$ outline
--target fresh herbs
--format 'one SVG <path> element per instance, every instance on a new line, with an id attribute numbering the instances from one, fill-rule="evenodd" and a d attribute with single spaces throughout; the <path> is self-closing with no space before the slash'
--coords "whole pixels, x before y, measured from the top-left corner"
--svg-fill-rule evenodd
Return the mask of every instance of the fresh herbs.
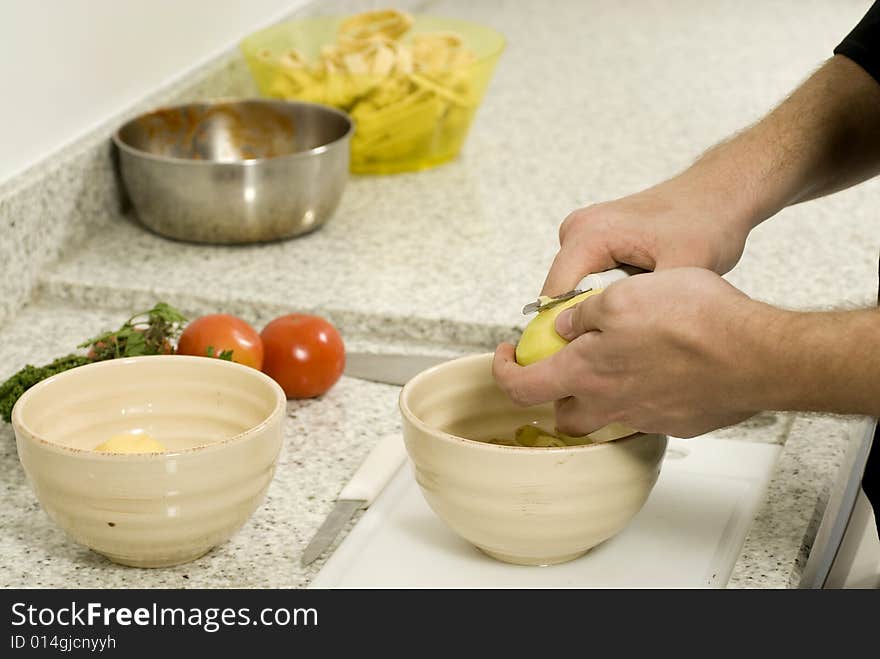
<path id="1" fill-rule="evenodd" d="M 218 355 L 216 352 L 214 346 L 208 346 L 206 350 L 206 356 L 209 357 L 221 359 L 221 360 L 232 361 L 233 355 L 233 350 L 230 349 L 221 351 Z"/>
<path id="2" fill-rule="evenodd" d="M 187 319 L 176 310 L 165 303 L 160 302 L 151 310 L 134 315 L 117 331 L 104 333 L 79 345 L 78 348 L 90 348 L 89 355 L 96 361 L 125 357 L 148 355 L 167 354 L 173 351 L 172 341 L 177 339 Z"/>
<path id="3" fill-rule="evenodd" d="M 8 423 L 11 419 L 11 411 L 18 398 L 28 389 L 44 379 L 61 372 L 89 363 L 93 360 L 86 356 L 72 354 L 59 358 L 47 365 L 40 367 L 30 365 L 26 366 L 0 385 L 0 416 Z"/>
<path id="4" fill-rule="evenodd" d="M 14 404 L 23 393 L 39 382 L 53 375 L 89 363 L 122 357 L 165 354 L 174 352 L 174 344 L 187 320 L 181 313 L 164 302 L 159 302 L 151 309 L 133 316 L 114 332 L 106 332 L 76 347 L 89 349 L 87 355 L 69 354 L 41 367 L 27 365 L 0 385 L 0 417 L 9 423 Z M 226 359 L 223 352 L 220 357 Z"/>

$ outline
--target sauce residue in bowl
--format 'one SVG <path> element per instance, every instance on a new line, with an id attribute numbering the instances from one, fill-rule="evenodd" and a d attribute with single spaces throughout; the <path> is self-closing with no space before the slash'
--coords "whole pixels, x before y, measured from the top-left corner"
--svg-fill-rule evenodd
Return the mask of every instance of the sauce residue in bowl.
<path id="1" fill-rule="evenodd" d="M 297 143 L 297 131 L 293 118 L 267 104 L 251 103 L 217 103 L 160 109 L 138 118 L 123 130 L 122 139 L 132 146 L 156 155 L 193 160 L 228 162 L 276 157 L 312 148 L 316 145 Z"/>

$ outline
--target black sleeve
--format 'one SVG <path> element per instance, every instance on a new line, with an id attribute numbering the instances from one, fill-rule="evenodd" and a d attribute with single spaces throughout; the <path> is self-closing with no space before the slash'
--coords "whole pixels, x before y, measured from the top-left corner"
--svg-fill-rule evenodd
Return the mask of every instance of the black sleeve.
<path id="1" fill-rule="evenodd" d="M 880 0 L 876 0 L 872 5 L 865 16 L 834 50 L 834 54 L 843 55 L 857 63 L 876 80 L 880 83 Z"/>
<path id="2" fill-rule="evenodd" d="M 858 24 L 834 50 L 835 54 L 843 55 L 857 63 L 878 82 L 880 82 L 880 0 L 877 0 Z M 862 481 L 862 487 L 873 508 L 878 533 L 880 533 L 880 423 L 875 428 L 874 436 Z M 880 291 L 878 291 L 878 304 L 880 304 Z"/>

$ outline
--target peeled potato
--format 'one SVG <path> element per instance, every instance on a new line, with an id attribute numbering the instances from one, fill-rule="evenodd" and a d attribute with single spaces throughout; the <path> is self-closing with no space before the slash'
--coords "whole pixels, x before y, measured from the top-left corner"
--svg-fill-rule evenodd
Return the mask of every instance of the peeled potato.
<path id="1" fill-rule="evenodd" d="M 517 429 L 515 435 L 515 440 L 517 444 L 528 447 L 535 446 L 540 436 L 543 434 L 541 430 L 535 426 L 529 425 L 524 425 Z"/>
<path id="2" fill-rule="evenodd" d="M 493 438 L 486 440 L 489 443 L 499 445 L 525 447 L 529 448 L 540 447 L 563 447 L 567 446 L 566 442 L 561 436 L 557 436 L 547 432 L 538 427 L 531 425 L 524 425 L 517 428 L 513 439 L 501 438 Z"/>
<path id="3" fill-rule="evenodd" d="M 553 435 L 545 434 L 540 434 L 532 445 L 532 447 L 566 447 L 567 445 L 565 441 Z"/>
<path id="4" fill-rule="evenodd" d="M 568 341 L 562 338 L 555 330 L 555 320 L 562 311 L 575 305 L 587 298 L 600 293 L 602 289 L 595 289 L 581 294 L 573 298 L 542 311 L 527 325 L 516 348 L 516 361 L 521 365 L 526 366 L 548 357 L 567 345 Z"/>
<path id="5" fill-rule="evenodd" d="M 163 444 L 146 434 L 125 433 L 113 436 L 93 449 L 98 452 L 127 453 L 146 453 L 163 452 L 167 450 Z"/>
<path id="6" fill-rule="evenodd" d="M 491 438 L 485 441 L 491 444 L 509 446 L 519 446 L 515 440 L 506 438 Z"/>
<path id="7" fill-rule="evenodd" d="M 550 356 L 569 343 L 555 331 L 556 319 L 562 311 L 575 305 L 587 298 L 600 293 L 603 289 L 594 289 L 542 311 L 526 326 L 516 348 L 516 362 L 523 366 L 527 366 Z M 574 437 L 560 433 L 556 434 L 568 445 L 591 442 L 604 442 L 632 435 L 635 431 L 619 423 L 612 423 L 584 437 Z"/>
<path id="8" fill-rule="evenodd" d="M 524 447 L 528 448 L 563 447 L 592 443 L 590 437 L 570 437 L 564 434 L 548 432 L 537 426 L 527 424 L 517 428 L 512 439 L 504 438 L 491 438 L 485 441 L 491 444 Z"/>

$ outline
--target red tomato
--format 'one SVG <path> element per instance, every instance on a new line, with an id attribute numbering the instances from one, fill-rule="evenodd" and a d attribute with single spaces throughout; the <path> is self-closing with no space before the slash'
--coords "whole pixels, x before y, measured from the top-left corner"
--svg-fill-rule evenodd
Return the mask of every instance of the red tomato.
<path id="1" fill-rule="evenodd" d="M 232 351 L 231 360 L 258 369 L 262 369 L 264 352 L 262 341 L 255 329 L 244 320 L 228 314 L 214 314 L 200 317 L 189 323 L 183 331 L 178 342 L 177 353 L 185 355 L 208 356 L 218 357 L 225 351 Z"/>
<path id="2" fill-rule="evenodd" d="M 321 317 L 302 314 L 292 314 L 273 319 L 261 332 L 265 353 L 263 371 L 279 383 L 289 398 L 309 398 L 319 396 L 331 388 L 341 376 L 345 363 L 345 352 L 343 340 L 335 327 Z"/>

